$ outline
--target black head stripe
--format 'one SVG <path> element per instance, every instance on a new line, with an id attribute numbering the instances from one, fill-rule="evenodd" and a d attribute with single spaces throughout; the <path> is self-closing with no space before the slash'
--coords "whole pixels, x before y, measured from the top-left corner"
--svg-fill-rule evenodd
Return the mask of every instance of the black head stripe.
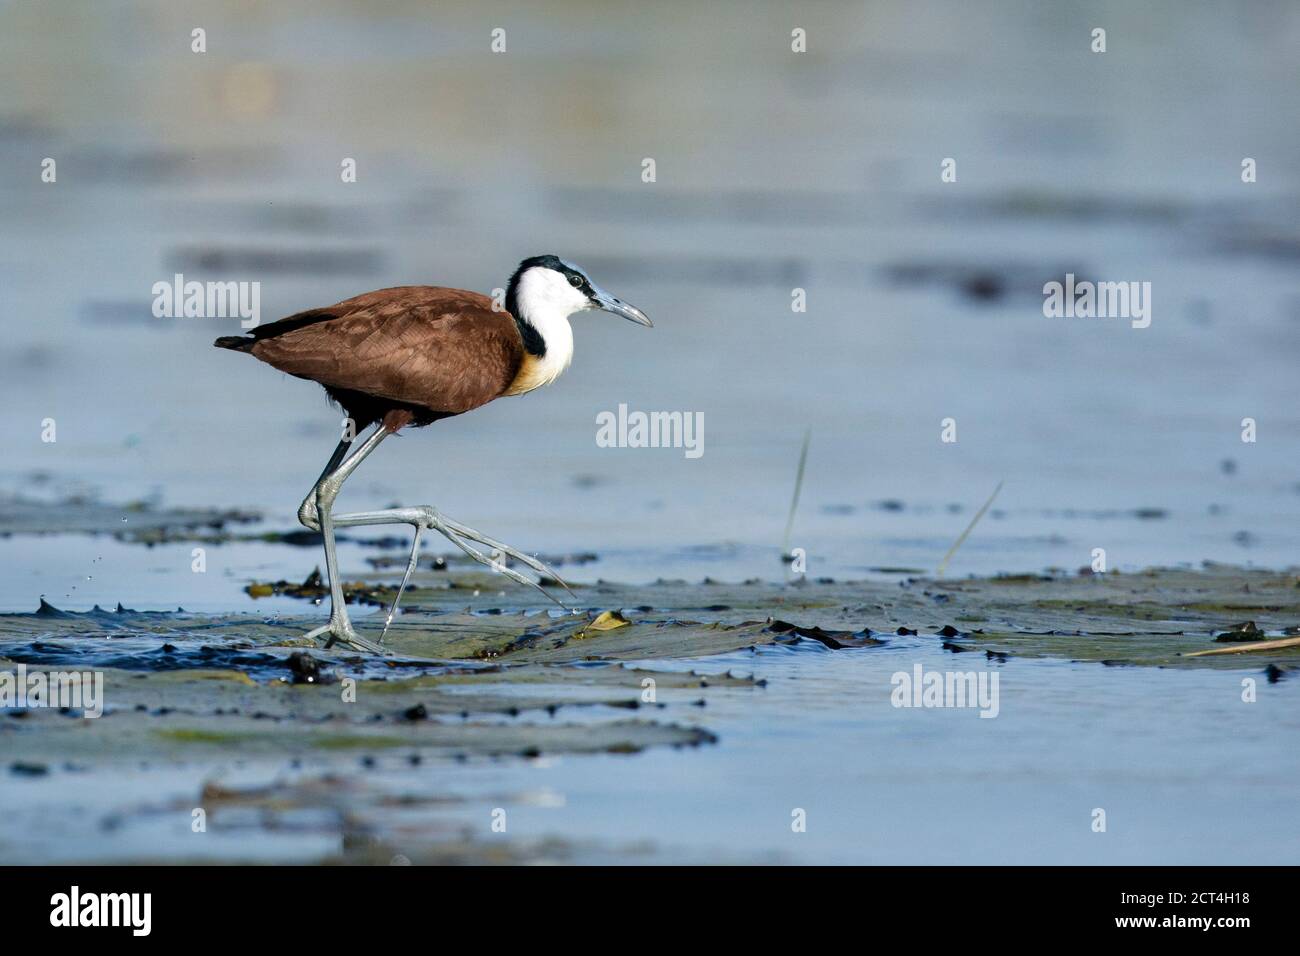
<path id="1" fill-rule="evenodd" d="M 543 267 L 560 273 L 567 278 L 575 276 L 581 280 L 581 284 L 574 287 L 590 297 L 594 292 L 589 280 L 584 274 L 554 255 L 548 254 L 525 259 L 521 262 L 509 280 L 505 302 L 505 307 L 515 320 L 527 351 L 531 354 L 538 357 L 544 356 L 546 349 L 544 340 L 541 335 L 529 322 L 525 321 L 519 310 L 517 296 L 519 283 L 523 274 L 533 267 Z"/>
<path id="2" fill-rule="evenodd" d="M 528 258 L 522 261 L 510 278 L 507 288 L 505 307 L 515 321 L 527 352 L 539 358 L 545 355 L 546 349 L 545 341 L 539 331 L 522 317 L 518 304 L 518 286 L 523 274 L 533 267 L 538 266 L 565 273 L 568 271 L 558 257 L 550 254 Z"/>

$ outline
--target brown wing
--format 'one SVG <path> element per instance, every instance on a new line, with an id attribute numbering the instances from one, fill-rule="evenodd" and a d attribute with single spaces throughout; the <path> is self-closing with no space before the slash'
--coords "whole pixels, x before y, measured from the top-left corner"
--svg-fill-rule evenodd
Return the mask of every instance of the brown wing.
<path id="1" fill-rule="evenodd" d="M 514 379 L 524 356 L 523 342 L 513 319 L 507 312 L 493 311 L 491 298 L 468 291 L 437 287 L 397 287 L 367 293 L 322 309 L 305 312 L 256 329 L 249 351 L 259 359 L 287 373 L 334 387 L 455 414 L 476 408 L 503 394 Z"/>

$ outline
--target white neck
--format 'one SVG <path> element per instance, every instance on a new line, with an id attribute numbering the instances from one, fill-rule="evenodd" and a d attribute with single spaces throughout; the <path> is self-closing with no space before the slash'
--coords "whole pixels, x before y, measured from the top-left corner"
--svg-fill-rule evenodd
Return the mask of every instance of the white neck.
<path id="1" fill-rule="evenodd" d="M 521 277 L 516 295 L 516 307 L 520 314 L 517 318 L 535 329 L 543 341 L 545 349 L 542 357 L 525 352 L 524 362 L 507 395 L 519 394 L 553 382 L 568 368 L 573 358 L 574 344 L 569 315 L 587 306 L 586 298 L 571 287 L 562 275 L 548 269 L 531 269 Z"/>
<path id="2" fill-rule="evenodd" d="M 566 313 L 554 310 L 541 310 L 526 314 L 522 318 L 536 329 L 545 344 L 545 354 L 540 357 L 528 355 L 544 379 L 537 384 L 548 384 L 553 381 L 569 367 L 573 358 L 574 344 L 572 329 Z"/>

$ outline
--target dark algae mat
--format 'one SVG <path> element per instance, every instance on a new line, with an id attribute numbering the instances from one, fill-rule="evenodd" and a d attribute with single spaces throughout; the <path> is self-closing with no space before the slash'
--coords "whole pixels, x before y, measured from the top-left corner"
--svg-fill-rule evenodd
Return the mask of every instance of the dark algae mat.
<path id="1" fill-rule="evenodd" d="M 16 761 L 26 754 L 184 753 L 231 746 L 242 753 L 416 747 L 456 755 L 588 751 L 634 752 L 648 747 L 708 744 L 712 735 L 693 726 L 690 708 L 718 693 L 762 696 L 762 687 L 735 668 L 667 666 L 766 645 L 811 642 L 842 653 L 869 653 L 902 638 L 931 639 L 951 653 L 997 658 L 1046 657 L 1113 665 L 1264 670 L 1277 680 L 1300 664 L 1300 590 L 1296 573 L 1213 567 L 1123 574 L 852 582 L 575 584 L 583 609 L 571 614 L 535 606 L 536 596 L 485 574 L 421 570 L 386 638 L 389 658 L 319 647 L 302 639 L 321 614 L 261 616 L 254 612 L 222 615 L 115 608 L 72 613 L 42 602 L 36 612 L 0 615 L 0 657 L 6 667 L 105 672 L 104 717 L 92 722 L 68 721 L 56 711 L 26 710 L 0 723 L 7 750 Z M 391 598 L 390 584 L 355 583 L 349 595 L 381 606 Z M 378 637 L 384 614 L 354 608 L 361 633 Z M 598 710 L 610 719 L 568 722 L 567 715 Z M 652 703 L 643 692 L 648 675 L 657 687 Z M 517 720 L 480 722 L 504 714 Z"/>
<path id="2" fill-rule="evenodd" d="M 289 858 L 349 862 L 514 862 L 643 858 L 641 850 L 547 840 L 489 843 L 482 827 L 458 824 L 458 813 L 485 800 L 515 806 L 540 797 L 528 791 L 466 796 L 446 769 L 603 755 L 618 760 L 670 749 L 709 752 L 719 739 L 704 716 L 716 705 L 734 714 L 763 707 L 768 687 L 744 666 L 753 654 L 806 651 L 834 655 L 909 653 L 928 641 L 960 667 L 1014 667 L 1018 658 L 1051 658 L 1133 668 L 1234 669 L 1283 681 L 1300 663 L 1300 590 L 1296 573 L 1211 566 L 1126 574 L 770 583 L 660 581 L 646 585 L 574 584 L 580 611 L 540 607 L 539 596 L 484 571 L 420 569 L 387 636 L 386 658 L 311 644 L 301 636 L 322 619 L 315 579 L 291 587 L 253 582 L 249 592 L 300 593 L 303 613 L 275 614 L 209 614 L 114 607 L 74 613 L 43 602 L 32 612 L 0 615 L 0 677 L 26 672 L 97 672 L 103 675 L 102 716 L 82 720 L 75 708 L 10 707 L 0 719 L 0 744 L 9 785 L 98 787 L 125 794 L 96 826 L 147 828 L 203 811 L 239 840 L 220 854 L 226 860 L 258 859 L 264 841 L 297 824 L 329 837 L 321 851 L 295 847 Z M 376 571 L 372 580 L 349 582 L 354 619 L 361 632 L 378 638 L 391 592 L 391 575 Z M 144 774 L 185 780 L 154 800 Z M 262 770 L 254 781 L 228 778 L 242 767 Z"/>

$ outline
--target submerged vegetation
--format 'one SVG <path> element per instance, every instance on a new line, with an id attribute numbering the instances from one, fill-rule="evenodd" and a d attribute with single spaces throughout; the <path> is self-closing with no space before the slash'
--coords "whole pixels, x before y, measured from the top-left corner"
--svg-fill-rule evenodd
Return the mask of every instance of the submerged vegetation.
<path id="1" fill-rule="evenodd" d="M 543 760 L 578 754 L 624 756 L 658 749 L 713 747 L 720 731 L 702 717 L 714 708 L 764 707 L 768 684 L 737 665 L 737 655 L 804 652 L 855 655 L 938 653 L 1003 669 L 1024 658 L 1051 658 L 1108 665 L 1241 670 L 1282 681 L 1300 665 L 1300 578 L 1294 573 L 1216 565 L 1126 573 L 1030 574 L 977 578 L 927 577 L 895 569 L 889 579 L 842 581 L 790 573 L 785 581 L 608 583 L 573 584 L 579 608 L 571 614 L 541 604 L 537 595 L 456 556 L 422 555 L 382 657 L 318 646 L 302 636 L 320 621 L 327 589 L 318 570 L 302 580 L 252 581 L 243 588 L 247 596 L 301 599 L 304 610 L 208 614 L 116 607 L 77 612 L 41 600 L 33 612 L 0 614 L 0 667 L 103 673 L 102 716 L 81 721 L 75 708 L 12 709 L 0 725 L 9 785 L 92 772 L 117 781 L 143 767 L 191 768 L 202 782 L 191 799 L 120 810 L 136 819 L 188 813 L 195 805 L 255 834 L 305 812 L 328 815 L 323 831 L 342 836 L 342 847 L 309 858 L 385 862 L 399 834 L 403 853 L 432 861 L 599 859 L 609 848 L 518 842 L 490 846 L 447 823 L 459 804 L 444 775 L 424 776 L 427 768 Z M 229 527 L 249 519 L 243 512 L 168 511 L 144 506 L 129 513 L 134 543 L 233 537 Z M 391 604 L 401 565 L 380 555 L 344 586 L 349 602 L 383 609 Z M 58 530 L 117 534 L 121 510 L 89 506 L 63 514 Z M 274 783 L 227 784 L 220 769 L 247 763 L 276 769 Z M 379 638 L 383 612 L 357 619 L 362 635 Z M 596 556 L 577 553 L 552 559 L 581 567 Z M 22 510 L 9 503 L 10 527 L 24 531 Z M 409 815 L 415 813 L 420 839 L 411 845 Z"/>

